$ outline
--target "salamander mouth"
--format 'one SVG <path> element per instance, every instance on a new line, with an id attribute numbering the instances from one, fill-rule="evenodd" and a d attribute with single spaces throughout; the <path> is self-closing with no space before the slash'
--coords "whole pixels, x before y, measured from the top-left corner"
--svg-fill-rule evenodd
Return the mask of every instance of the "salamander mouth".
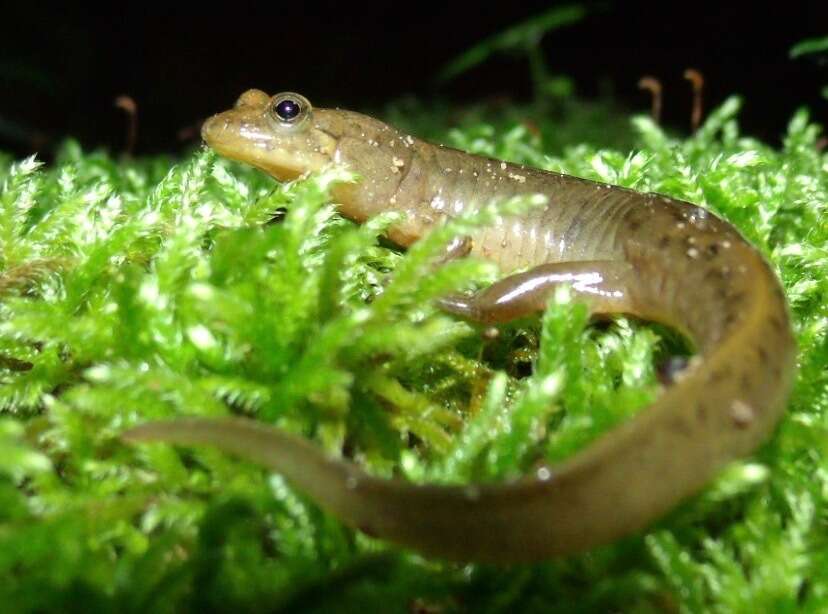
<path id="1" fill-rule="evenodd" d="M 227 113 L 222 113 L 209 118 L 202 124 L 201 131 L 201 136 L 208 146 L 216 150 L 219 154 L 237 158 L 233 154 L 236 148 L 230 147 L 230 143 L 234 136 L 238 139 L 238 123 L 227 117 Z"/>
<path id="2" fill-rule="evenodd" d="M 202 125 L 201 135 L 206 144 L 222 156 L 260 168 L 280 180 L 292 180 L 307 172 L 317 170 L 329 162 L 336 143 L 330 136 L 317 132 L 313 138 L 305 131 L 292 131 L 285 134 L 274 134 L 274 128 L 264 121 L 260 111 L 234 109 L 208 118 Z"/>
<path id="3" fill-rule="evenodd" d="M 261 146 L 253 137 L 245 138 L 245 124 L 234 118 L 220 114 L 210 118 L 203 123 L 201 131 L 202 137 L 206 144 L 220 155 L 226 158 L 246 163 L 261 169 L 281 180 L 291 180 L 301 175 L 303 170 L 290 164 L 270 148 Z"/>

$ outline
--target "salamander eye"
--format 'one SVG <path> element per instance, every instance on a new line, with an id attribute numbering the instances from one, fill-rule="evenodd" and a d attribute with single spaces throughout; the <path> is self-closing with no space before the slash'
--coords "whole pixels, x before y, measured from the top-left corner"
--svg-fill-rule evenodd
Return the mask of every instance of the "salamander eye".
<path id="1" fill-rule="evenodd" d="M 298 117 L 302 109 L 300 103 L 296 100 L 289 98 L 285 98 L 276 102 L 273 107 L 273 111 L 280 120 L 286 122 L 292 122 Z"/>
<path id="2" fill-rule="evenodd" d="M 293 92 L 284 92 L 274 96 L 271 100 L 268 109 L 268 113 L 276 128 L 281 130 L 288 129 L 292 131 L 305 124 L 304 120 L 310 115 L 311 109 L 311 103 L 303 96 Z"/>
<path id="3" fill-rule="evenodd" d="M 308 116 L 311 110 L 311 106 L 308 100 L 299 94 L 292 92 L 283 92 L 273 97 L 270 102 L 269 111 L 271 118 L 283 127 L 292 127 L 302 123 L 302 120 Z"/>

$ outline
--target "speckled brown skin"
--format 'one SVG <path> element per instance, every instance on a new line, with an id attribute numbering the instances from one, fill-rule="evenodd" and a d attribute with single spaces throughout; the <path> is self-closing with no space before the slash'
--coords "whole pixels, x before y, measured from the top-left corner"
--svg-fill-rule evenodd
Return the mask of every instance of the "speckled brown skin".
<path id="1" fill-rule="evenodd" d="M 535 193 L 548 196 L 548 206 L 523 217 L 505 219 L 471 237 L 471 253 L 497 262 L 506 273 L 525 268 L 474 297 L 447 297 L 442 308 L 480 322 L 501 322 L 544 307 L 549 290 L 567 281 L 596 314 L 621 312 L 674 326 L 695 342 L 698 355 L 650 407 L 563 463 L 508 483 L 462 486 L 418 485 L 368 476 L 351 462 L 329 458 L 308 442 L 249 420 L 179 420 L 142 425 L 126 434 L 130 440 L 162 440 L 187 444 L 210 443 L 273 468 L 343 521 L 370 534 L 418 549 L 427 554 L 456 560 L 505 562 L 528 561 L 588 549 L 642 528 L 703 487 L 723 465 L 750 452 L 769 435 L 783 412 L 794 371 L 795 348 L 784 295 L 767 262 L 728 224 L 693 204 L 496 161 L 425 143 L 369 117 L 347 111 L 310 108 L 306 100 L 293 93 L 272 97 L 253 89 L 242 96 L 234 109 L 211 118 L 203 127 L 204 140 L 221 154 L 255 165 L 284 180 L 335 162 L 347 165 L 363 178 L 358 183 L 337 188 L 335 196 L 343 214 L 360 222 L 381 211 L 398 210 L 409 216 L 389 233 L 399 245 L 410 245 L 445 217 L 496 198 Z M 286 97 L 301 103 L 303 112 L 292 121 L 280 121 L 274 106 Z"/>

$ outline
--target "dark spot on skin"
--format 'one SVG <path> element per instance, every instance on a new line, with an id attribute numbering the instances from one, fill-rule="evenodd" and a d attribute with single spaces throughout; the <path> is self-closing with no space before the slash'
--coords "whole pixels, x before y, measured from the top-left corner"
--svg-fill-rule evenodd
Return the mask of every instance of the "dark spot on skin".
<path id="1" fill-rule="evenodd" d="M 776 315 L 772 315 L 769 319 L 771 325 L 778 334 L 784 332 L 784 327 L 783 323 L 780 318 Z"/>
<path id="2" fill-rule="evenodd" d="M 704 279 L 706 283 L 713 285 L 720 285 L 725 283 L 727 274 L 725 270 L 717 268 L 711 267 L 707 267 L 704 275 Z"/>
<path id="3" fill-rule="evenodd" d="M 658 243 L 659 248 L 663 249 L 669 246 L 671 240 L 669 236 L 667 235 L 663 235 L 660 239 Z"/>
<path id="4" fill-rule="evenodd" d="M 684 356 L 671 356 L 657 367 L 657 376 L 662 385 L 667 386 L 673 384 L 677 376 L 688 366 L 688 359 Z"/>
<path id="5" fill-rule="evenodd" d="M 690 435 L 690 430 L 687 425 L 686 421 L 682 417 L 678 416 L 669 421 L 669 426 L 671 430 L 682 435 L 686 436 Z"/>
<path id="6" fill-rule="evenodd" d="M 758 345 L 757 349 L 757 353 L 759 357 L 760 360 L 763 364 L 767 362 L 769 357 L 767 351 L 764 347 Z"/>
<path id="7" fill-rule="evenodd" d="M 699 404 L 696 409 L 696 415 L 697 419 L 701 422 L 705 422 L 707 418 L 707 409 L 705 405 Z"/>
<path id="8" fill-rule="evenodd" d="M 719 252 L 719 246 L 714 243 L 710 243 L 705 250 L 705 253 L 708 258 L 711 259 L 717 256 Z"/>
<path id="9" fill-rule="evenodd" d="M 752 391 L 752 387 L 749 375 L 745 372 L 740 379 L 740 384 L 742 392 L 746 393 L 750 393 Z"/>
<path id="10" fill-rule="evenodd" d="M 718 295 L 721 300 L 730 304 L 731 309 L 743 302 L 745 298 L 745 293 L 741 291 L 730 292 L 730 288 L 724 285 L 718 288 Z"/>
<path id="11" fill-rule="evenodd" d="M 716 383 L 728 378 L 731 373 L 730 367 L 723 367 L 720 369 L 716 370 L 711 373 L 708 379 L 709 383 Z"/>
<path id="12" fill-rule="evenodd" d="M 633 219 L 628 220 L 627 227 L 628 225 L 629 230 L 634 231 L 638 230 L 641 226 L 641 221 L 633 218 Z"/>

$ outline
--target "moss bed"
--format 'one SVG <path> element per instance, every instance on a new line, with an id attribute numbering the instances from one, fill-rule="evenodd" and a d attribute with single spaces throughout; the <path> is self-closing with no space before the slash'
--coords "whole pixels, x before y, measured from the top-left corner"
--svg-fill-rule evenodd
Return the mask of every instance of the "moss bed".
<path id="1" fill-rule="evenodd" d="M 602 327 L 589 325 L 584 308 L 559 292 L 543 316 L 506 327 L 495 341 L 432 308 L 433 297 L 494 279 L 498 273 L 485 263 L 464 260 L 425 275 L 442 243 L 469 224 L 485 224 L 495 210 L 461 221 L 404 254 L 378 238 L 391 219 L 383 218 L 361 227 L 339 218 L 327 196 L 332 182 L 353 180 L 339 168 L 284 185 L 202 149 L 180 158 L 123 158 L 65 143 L 50 166 L 0 154 L 0 408 L 0 600 L 4 612 L 363 611 L 403 612 L 506 611 L 826 611 L 828 602 L 828 158 L 818 145 L 819 129 L 803 109 L 792 118 L 780 149 L 740 134 L 738 97 L 719 106 L 691 138 L 673 136 L 642 115 L 630 118 L 600 105 L 572 104 L 554 114 L 507 103 L 460 108 L 403 102 L 384 109 L 383 116 L 418 134 L 470 151 L 697 202 L 729 220 L 774 263 L 788 293 L 800 350 L 798 379 L 786 415 L 773 439 L 752 457 L 730 466 L 707 489 L 646 532 L 582 555 L 515 567 L 446 564 L 417 556 L 345 529 L 277 476 L 212 449 L 124 444 L 118 435 L 132 424 L 175 415 L 245 414 L 307 437 L 333 454 L 348 454 L 376 475 L 400 474 L 416 481 L 499 480 L 525 471 L 541 458 L 559 461 L 631 415 L 659 393 L 654 365 L 682 348 L 669 331 L 619 318 Z M 494 207 L 527 207 L 516 201 Z"/>

